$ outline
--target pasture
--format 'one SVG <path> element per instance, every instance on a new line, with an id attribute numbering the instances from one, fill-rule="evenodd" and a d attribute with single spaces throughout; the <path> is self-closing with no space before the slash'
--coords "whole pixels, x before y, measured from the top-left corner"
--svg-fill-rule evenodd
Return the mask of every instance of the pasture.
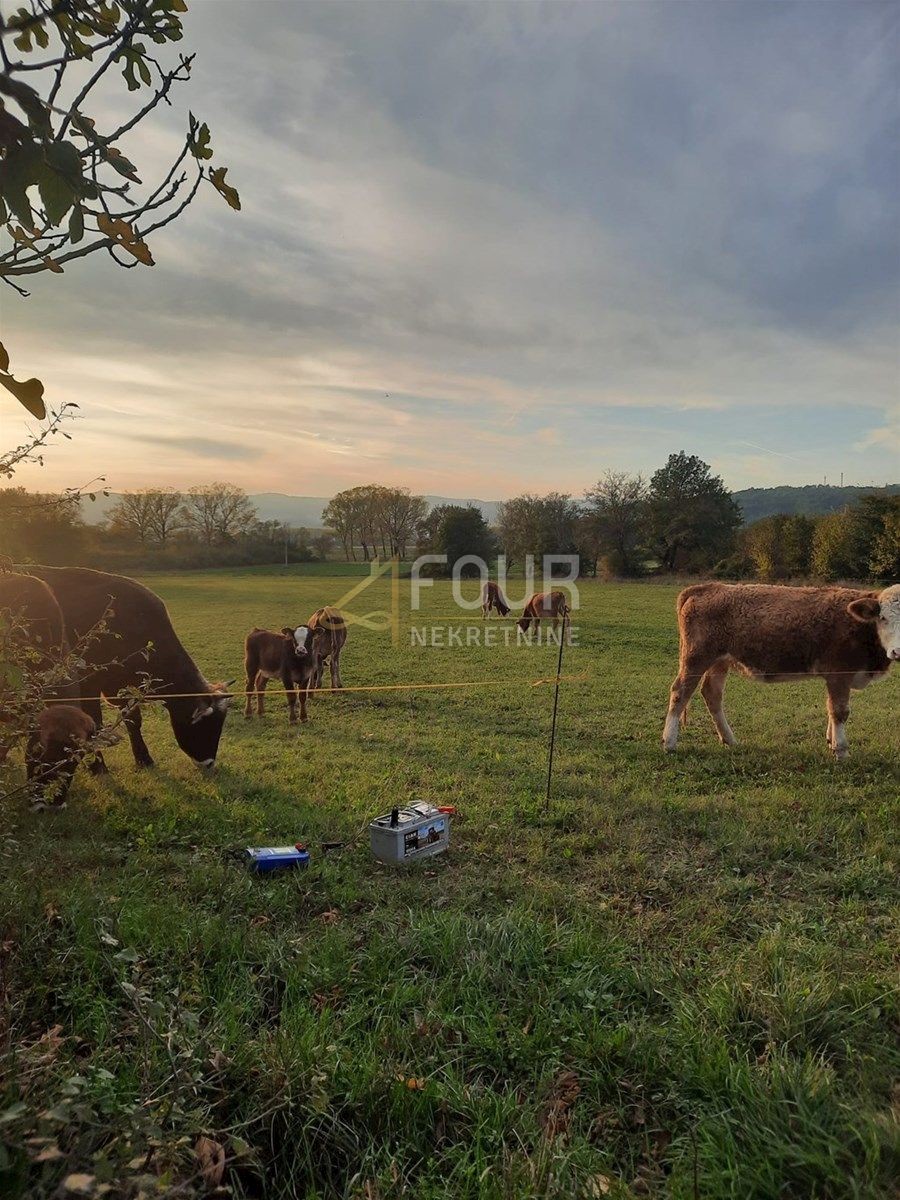
<path id="1" fill-rule="evenodd" d="M 765 688 L 731 677 L 725 702 L 740 745 L 720 747 L 698 695 L 676 756 L 664 757 L 659 740 L 677 653 L 673 586 L 584 584 L 563 671 L 588 675 L 562 687 L 553 804 L 542 809 L 552 688 L 499 685 L 471 691 L 391 691 L 312 697 L 309 725 L 288 728 L 283 694 L 270 685 L 267 717 L 245 721 L 237 701 L 225 727 L 217 773 L 205 778 L 175 746 L 164 712 L 154 707 L 144 723 L 156 770 L 136 772 L 126 742 L 107 753 L 108 778 L 78 774 L 65 813 L 31 814 L 12 796 L 0 813 L 0 1195 L 50 1197 L 70 1171 L 93 1176 L 93 1194 L 194 1195 L 206 1186 L 194 1148 L 201 1134 L 224 1146 L 224 1182 L 233 1196 L 443 1200 L 537 1197 L 870 1198 L 891 1196 L 898 1172 L 898 672 L 854 698 L 848 763 L 836 765 L 825 747 L 824 687 L 820 682 Z M 356 579 L 273 569 L 147 577 L 169 606 L 177 631 L 209 679 L 242 679 L 242 639 L 252 625 L 298 624 L 323 603 L 336 603 Z M 341 665 L 346 686 L 434 680 L 531 680 L 555 673 L 556 646 L 412 646 L 405 623 L 397 649 L 387 634 L 353 626 Z M 376 865 L 368 853 L 366 822 L 408 797 L 459 806 L 450 853 L 401 872 Z M 229 848 L 300 840 L 314 853 L 308 872 L 255 879 L 223 853 Z M 436 582 L 415 625 L 452 613 L 449 584 Z M 361 596 L 356 612 L 388 600 L 386 580 Z M 20 779 L 18 759 L 1 781 Z M 347 843 L 324 855 L 321 841 Z"/>

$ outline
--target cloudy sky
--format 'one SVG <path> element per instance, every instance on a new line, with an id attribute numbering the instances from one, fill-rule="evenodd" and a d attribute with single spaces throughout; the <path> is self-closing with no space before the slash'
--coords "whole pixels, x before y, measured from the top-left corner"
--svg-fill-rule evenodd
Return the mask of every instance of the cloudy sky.
<path id="1" fill-rule="evenodd" d="M 580 491 L 608 467 L 649 473 L 676 449 L 699 453 L 735 488 L 779 483 L 896 481 L 900 476 L 900 263 L 900 162 L 896 137 L 900 10 L 891 2 L 491 3 L 195 0 L 186 19 L 186 46 L 198 51 L 194 80 L 169 112 L 124 147 L 146 177 L 176 143 L 187 105 L 211 124 L 216 157 L 240 191 L 244 212 L 234 215 L 211 189 L 152 243 L 157 267 L 120 271 L 99 255 L 57 277 L 37 277 L 29 301 L 2 296 L 4 336 L 18 375 L 40 374 L 52 400 L 76 399 L 84 417 L 74 439 L 19 481 L 54 488 L 104 472 L 113 488 L 229 479 L 248 488 L 317 495 L 375 479 L 430 493 L 501 498 L 526 489 Z M 17 419 L 6 401 L 5 429 Z"/>

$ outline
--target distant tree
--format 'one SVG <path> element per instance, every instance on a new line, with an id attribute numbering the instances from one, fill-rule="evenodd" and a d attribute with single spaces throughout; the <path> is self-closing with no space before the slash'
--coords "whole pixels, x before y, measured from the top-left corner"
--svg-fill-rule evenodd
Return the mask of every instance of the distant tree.
<path id="1" fill-rule="evenodd" d="M 153 539 L 153 509 L 150 495 L 146 490 L 121 493 L 109 513 L 109 525 L 112 532 L 122 534 L 143 544 Z"/>
<path id="2" fill-rule="evenodd" d="M 641 475 L 629 475 L 623 472 L 608 471 L 586 494 L 583 516 L 582 534 L 593 547 L 594 563 L 602 555 L 606 561 L 607 573 L 614 575 L 634 575 L 640 572 L 642 561 L 642 549 L 646 533 L 647 502 L 647 487 Z"/>
<path id="3" fill-rule="evenodd" d="M 314 549 L 317 556 L 321 561 L 327 560 L 334 548 L 336 539 L 333 533 L 329 530 L 321 530 L 311 537 L 311 544 Z"/>
<path id="4" fill-rule="evenodd" d="M 846 508 L 838 512 L 829 514 L 818 519 L 814 533 L 811 560 L 812 571 L 816 577 L 829 581 L 862 578 L 867 572 L 865 548 L 860 544 L 858 526 L 850 509 Z"/>
<path id="5" fill-rule="evenodd" d="M 654 473 L 650 482 L 648 497 L 648 531 L 651 545 L 664 570 L 691 569 L 707 569 L 733 549 L 735 532 L 741 523 L 740 510 L 720 478 L 712 474 L 710 467 L 697 456 L 679 452 L 669 456 L 665 465 Z"/>
<path id="6" fill-rule="evenodd" d="M 884 512 L 881 531 L 877 532 L 872 542 L 869 560 L 870 573 L 873 578 L 890 582 L 900 582 L 900 496 L 894 496 L 892 505 Z"/>
<path id="7" fill-rule="evenodd" d="M 176 489 L 151 489 L 147 494 L 150 500 L 151 520 L 151 529 L 154 540 L 164 546 L 174 534 L 183 527 L 181 514 L 184 498 Z"/>
<path id="8" fill-rule="evenodd" d="M 468 555 L 474 555 L 489 563 L 495 552 L 495 539 L 480 509 L 474 506 L 442 505 L 433 545 L 434 552 L 448 556 L 447 568 L 450 572 L 458 560 Z"/>
<path id="9" fill-rule="evenodd" d="M 30 493 L 20 487 L 8 487 L 0 491 L 0 553 L 7 555 L 15 561 L 45 563 L 51 565 L 69 565 L 78 561 L 87 542 L 88 532 L 81 515 L 78 495 L 43 493 Z"/>
<path id="10" fill-rule="evenodd" d="M 744 550 L 752 562 L 757 577 L 767 580 L 779 580 L 808 575 L 811 569 L 811 559 L 815 522 L 812 518 L 801 516 L 773 515 L 755 522 L 744 530 L 741 539 Z"/>
<path id="11" fill-rule="evenodd" d="M 243 488 L 227 483 L 214 483 L 190 488 L 185 497 L 181 512 L 184 524 L 198 539 L 211 546 L 232 541 L 251 530 L 256 520 L 256 510 Z"/>
<path id="12" fill-rule="evenodd" d="M 386 488 L 382 497 L 380 508 L 385 529 L 390 553 L 403 558 L 406 554 L 408 545 L 413 539 L 417 527 L 428 511 L 428 506 L 424 497 L 411 494 L 408 488 Z"/>
<path id="13" fill-rule="evenodd" d="M 527 493 L 500 504 L 498 508 L 497 521 L 500 543 L 508 565 L 523 561 L 529 553 L 539 559 L 546 554 L 576 553 L 576 525 L 579 515 L 578 507 L 568 494 L 554 492 L 542 497 Z"/>

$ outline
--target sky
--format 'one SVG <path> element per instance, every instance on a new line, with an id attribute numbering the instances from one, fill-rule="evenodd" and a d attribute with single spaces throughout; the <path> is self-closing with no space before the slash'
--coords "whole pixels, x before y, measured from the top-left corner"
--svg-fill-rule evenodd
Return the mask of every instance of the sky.
<path id="1" fill-rule="evenodd" d="M 198 51 L 193 78 L 169 110 L 145 122 L 122 147 L 149 180 L 176 148 L 188 106 L 212 128 L 213 165 L 227 165 L 244 207 L 235 215 L 209 186 L 180 220 L 152 237 L 156 267 L 119 270 L 103 255 L 70 264 L 63 276 L 35 276 L 30 300 L 1 295 L 3 339 L 18 377 L 41 376 L 50 402 L 77 401 L 82 415 L 73 437 L 15 480 L 30 487 L 59 488 L 103 474 L 112 489 L 228 480 L 254 490 L 319 496 L 372 480 L 443 495 L 501 499 L 524 491 L 581 493 L 608 468 L 650 474 L 675 450 L 700 454 L 732 488 L 823 482 L 882 483 L 900 480 L 900 160 L 896 135 L 900 76 L 900 9 L 893 3 L 829 2 L 494 3 L 193 0 L 182 47 Z M 14 404 L 0 399 L 5 444 L 22 431 Z M 121 114 L 127 92 L 101 98 L 101 117 Z"/>

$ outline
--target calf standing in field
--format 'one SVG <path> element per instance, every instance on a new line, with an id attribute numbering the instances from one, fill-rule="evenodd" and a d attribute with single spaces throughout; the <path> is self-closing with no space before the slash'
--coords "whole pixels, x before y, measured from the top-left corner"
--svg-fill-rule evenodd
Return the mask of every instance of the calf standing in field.
<path id="1" fill-rule="evenodd" d="M 317 667 L 313 686 L 318 689 L 321 683 L 322 672 L 326 662 L 329 663 L 332 689 L 342 689 L 342 682 L 340 672 L 340 656 L 347 639 L 348 633 L 346 621 L 338 609 L 328 606 L 315 610 L 308 622 L 308 627 L 314 634 L 319 630 Z"/>
<path id="2" fill-rule="evenodd" d="M 532 595 L 525 605 L 522 618 L 517 622 L 518 626 L 523 632 L 527 632 L 532 621 L 536 632 L 539 631 L 541 618 L 552 618 L 554 632 L 558 627 L 560 620 L 566 618 L 570 612 L 565 593 L 560 590 L 554 590 L 546 593 L 539 593 Z"/>
<path id="3" fill-rule="evenodd" d="M 729 668 L 762 682 L 789 682 L 817 675 L 825 681 L 827 692 L 827 743 L 839 760 L 848 754 L 845 726 L 850 713 L 850 693 L 886 676 L 892 662 L 900 660 L 900 584 L 877 592 L 837 587 L 818 588 L 708 583 L 683 589 L 676 601 L 680 638 L 680 670 L 673 683 L 663 737 L 665 750 L 675 750 L 680 722 L 684 720 L 689 701 L 698 684 L 721 741 L 730 746 L 736 742 L 723 710 L 724 687 Z"/>
<path id="4" fill-rule="evenodd" d="M 510 608 L 498 584 L 489 580 L 484 583 L 482 594 L 482 612 L 485 619 L 489 618 L 493 609 L 497 610 L 500 615 L 504 617 L 509 614 Z"/>
<path id="5" fill-rule="evenodd" d="M 324 630 L 313 631 L 306 624 L 293 629 L 285 626 L 280 633 L 254 628 L 248 635 L 245 642 L 246 691 L 245 718 L 252 717 L 252 693 L 256 692 L 257 714 L 263 717 L 265 688 L 269 679 L 277 678 L 281 680 L 287 694 L 290 724 L 297 722 L 297 702 L 299 697 L 301 723 L 308 720 L 306 705 L 309 691 L 315 684 L 321 640 L 325 634 Z"/>

